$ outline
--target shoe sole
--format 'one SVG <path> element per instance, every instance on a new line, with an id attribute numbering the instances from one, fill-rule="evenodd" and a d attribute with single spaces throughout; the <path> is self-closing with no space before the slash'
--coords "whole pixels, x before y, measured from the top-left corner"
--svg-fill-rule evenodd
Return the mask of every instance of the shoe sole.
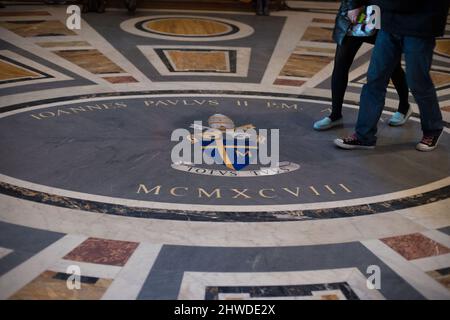
<path id="1" fill-rule="evenodd" d="M 436 149 L 437 145 L 433 147 L 424 147 L 416 146 L 416 150 L 420 151 L 421 152 L 428 152 L 432 151 Z"/>
<path id="2" fill-rule="evenodd" d="M 358 146 L 345 144 L 341 139 L 338 139 L 334 140 L 334 143 L 337 147 L 348 150 L 358 150 L 356 149 L 365 150 L 370 150 L 375 148 L 375 146 Z"/>

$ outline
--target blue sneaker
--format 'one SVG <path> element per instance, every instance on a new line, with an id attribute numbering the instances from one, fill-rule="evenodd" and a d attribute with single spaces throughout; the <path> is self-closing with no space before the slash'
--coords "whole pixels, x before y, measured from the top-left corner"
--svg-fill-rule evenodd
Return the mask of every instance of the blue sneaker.
<path id="1" fill-rule="evenodd" d="M 401 126 L 406 123 L 407 120 L 411 117 L 412 113 L 412 109 L 411 106 L 408 110 L 406 115 L 403 115 L 403 114 L 399 112 L 395 112 L 391 117 L 389 120 L 388 124 L 391 126 Z"/>
<path id="2" fill-rule="evenodd" d="M 343 119 L 341 118 L 335 121 L 332 121 L 330 117 L 324 117 L 324 118 L 314 123 L 313 128 L 316 130 L 320 131 L 329 129 L 336 126 L 344 124 L 343 123 Z"/>

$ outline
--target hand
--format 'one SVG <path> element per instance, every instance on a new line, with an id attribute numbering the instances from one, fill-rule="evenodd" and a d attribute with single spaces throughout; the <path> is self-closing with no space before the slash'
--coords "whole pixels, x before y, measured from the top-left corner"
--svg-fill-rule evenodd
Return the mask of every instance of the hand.
<path id="1" fill-rule="evenodd" d="M 357 9 L 350 10 L 347 12 L 347 16 L 352 23 L 355 24 L 359 15 L 363 9 L 363 7 L 359 7 L 361 8 L 355 8 Z"/>

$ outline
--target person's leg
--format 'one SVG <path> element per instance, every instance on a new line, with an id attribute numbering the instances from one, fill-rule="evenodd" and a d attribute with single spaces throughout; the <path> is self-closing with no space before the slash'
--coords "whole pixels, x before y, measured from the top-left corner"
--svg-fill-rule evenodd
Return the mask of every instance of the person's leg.
<path id="1" fill-rule="evenodd" d="M 330 115 L 319 120 L 314 123 L 313 128 L 320 131 L 332 128 L 342 124 L 342 106 L 348 81 L 348 74 L 353 61 L 356 54 L 363 42 L 362 38 L 356 37 L 350 37 L 346 36 L 343 41 L 342 44 L 337 46 L 334 61 L 334 66 L 331 79 L 332 95 L 332 110 Z"/>
<path id="2" fill-rule="evenodd" d="M 412 114 L 412 109 L 409 103 L 409 89 L 407 83 L 405 74 L 401 65 L 400 60 L 392 73 L 391 79 L 397 91 L 399 98 L 399 102 L 397 111 L 391 116 L 388 122 L 389 126 L 401 126 L 405 124 L 408 120 Z"/>
<path id="3" fill-rule="evenodd" d="M 267 16 L 271 15 L 270 14 L 270 10 L 269 8 L 270 4 L 270 0 L 264 0 L 263 14 Z"/>
<path id="4" fill-rule="evenodd" d="M 347 36 L 341 45 L 338 45 L 335 54 L 334 64 L 331 81 L 332 93 L 332 111 L 330 117 L 332 121 L 336 121 L 342 117 L 342 106 L 348 82 L 348 74 L 354 59 L 363 42 L 360 38 L 356 37 Z"/>
<path id="5" fill-rule="evenodd" d="M 380 30 L 373 51 L 367 75 L 367 82 L 363 87 L 360 100 L 360 106 L 356 128 L 356 136 L 363 144 L 376 144 L 377 125 L 383 109 L 385 101 L 386 89 L 390 78 L 396 66 L 399 64 L 402 50 L 402 41 L 401 37 Z"/>
<path id="6" fill-rule="evenodd" d="M 409 102 L 409 90 L 407 82 L 405 73 L 401 65 L 400 60 L 394 70 L 392 74 L 391 79 L 394 85 L 399 97 L 399 103 L 397 112 L 399 112 L 406 115 L 410 107 Z"/>
<path id="7" fill-rule="evenodd" d="M 264 13 L 263 6 L 264 8 L 263 1 L 265 0 L 256 0 L 256 11 L 257 15 L 263 15 Z"/>
<path id="8" fill-rule="evenodd" d="M 408 84 L 420 110 L 421 125 L 424 137 L 439 137 L 443 129 L 443 125 L 442 116 L 433 82 L 430 75 L 430 71 L 435 43 L 435 38 L 405 37 L 404 44 L 404 50 L 406 66 L 406 75 Z M 431 151 L 429 150 L 421 150 L 424 151 Z"/>

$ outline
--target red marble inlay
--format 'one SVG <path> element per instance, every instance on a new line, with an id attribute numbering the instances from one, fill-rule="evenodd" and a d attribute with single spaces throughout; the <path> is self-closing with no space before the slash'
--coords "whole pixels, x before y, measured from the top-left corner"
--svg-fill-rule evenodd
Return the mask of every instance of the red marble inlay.
<path id="1" fill-rule="evenodd" d="M 306 81 L 300 80 L 282 79 L 276 79 L 274 83 L 276 85 L 294 86 L 302 86 L 305 82 Z"/>
<path id="2" fill-rule="evenodd" d="M 119 266 L 124 266 L 137 247 L 139 243 L 133 242 L 110 240 L 95 238 L 89 238 L 82 243 L 64 257 L 64 259 L 91 263 Z"/>
<path id="3" fill-rule="evenodd" d="M 431 239 L 430 239 L 419 233 L 415 233 L 411 234 L 385 238 L 380 240 L 404 257 L 405 259 L 410 260 L 439 255 L 450 253 L 450 249 L 443 245 Z"/>

